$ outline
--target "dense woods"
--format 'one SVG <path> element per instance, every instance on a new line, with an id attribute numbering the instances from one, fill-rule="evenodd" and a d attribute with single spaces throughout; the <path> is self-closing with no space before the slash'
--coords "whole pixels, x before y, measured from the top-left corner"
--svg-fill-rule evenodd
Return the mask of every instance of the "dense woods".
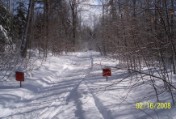
<path id="1" fill-rule="evenodd" d="M 100 18 L 100 21 L 96 26 L 94 30 L 96 36 L 95 38 L 97 42 L 100 52 L 105 55 L 112 54 L 113 57 L 118 59 L 129 71 L 129 72 L 142 74 L 150 76 L 151 84 L 155 91 L 157 96 L 158 95 L 158 91 L 157 84 L 155 81 L 156 75 L 160 76 L 156 78 L 162 79 L 164 87 L 170 91 L 172 99 L 174 100 L 172 92 L 172 89 L 175 88 L 172 84 L 172 78 L 168 75 L 171 73 L 176 73 L 176 39 L 175 8 L 175 0 L 109 0 L 107 1 L 101 1 L 102 5 L 102 18 Z M 144 71 L 143 67 L 147 67 L 148 71 Z M 157 97 L 158 102 L 159 98 Z"/>
<path id="2" fill-rule="evenodd" d="M 81 14 L 83 10 L 79 7 L 88 1 L 84 0 L 19 0 L 15 1 L 9 0 L 0 0 L 0 64 L 1 62 L 0 70 L 12 70 L 15 66 L 10 65 L 12 62 L 18 64 L 21 58 L 30 59 L 30 52 L 35 49 L 39 51 L 39 54 L 46 58 L 48 53 L 52 53 L 54 55 L 58 55 L 63 52 L 76 51 L 78 50 L 91 49 L 101 52 L 102 55 L 107 56 L 111 56 L 119 60 L 122 67 L 128 69 L 131 73 L 133 72 L 150 76 L 151 84 L 156 92 L 156 96 L 158 94 L 157 89 L 158 91 L 154 78 L 162 79 L 163 87 L 170 91 L 173 102 L 174 100 L 172 90 L 176 88 L 172 83 L 172 78 L 168 75 L 176 72 L 176 21 L 175 14 L 176 0 L 99 0 L 97 5 L 86 4 L 84 5 L 96 8 L 101 15 L 100 17 L 95 17 L 92 21 L 93 27 L 83 24 L 83 20 Z M 143 70 L 144 67 L 148 69 L 145 73 Z M 9 59 L 5 63 L 4 59 Z"/>
<path id="3" fill-rule="evenodd" d="M 30 58 L 34 50 L 38 50 L 38 54 L 40 58 L 46 58 L 48 53 L 52 53 L 54 55 L 58 55 L 63 52 L 74 51 L 79 49 L 79 47 L 81 36 L 80 31 L 81 33 L 81 22 L 78 16 L 79 10 L 79 6 L 83 1 L 69 0 L 71 1 L 59 0 L 4 0 L 0 0 L 0 53 L 1 71 L 13 71 L 17 69 L 22 66 L 23 68 L 28 66 L 32 61 L 30 63 Z M 4 76 L 9 76 L 6 73 L 2 72 L 1 76 L 4 78 Z"/>

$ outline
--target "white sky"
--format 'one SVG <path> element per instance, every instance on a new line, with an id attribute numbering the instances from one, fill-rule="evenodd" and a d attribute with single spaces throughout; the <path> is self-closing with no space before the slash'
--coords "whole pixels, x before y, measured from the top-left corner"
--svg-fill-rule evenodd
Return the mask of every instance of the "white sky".
<path id="1" fill-rule="evenodd" d="M 98 0 L 87 0 L 87 1 L 81 4 L 80 7 L 82 11 L 80 13 L 82 17 L 81 17 L 83 21 L 83 25 L 84 24 L 88 26 L 93 27 L 94 22 L 97 22 L 98 19 L 101 14 L 101 11 L 102 7 L 100 6 L 95 6 L 100 4 L 99 3 Z"/>

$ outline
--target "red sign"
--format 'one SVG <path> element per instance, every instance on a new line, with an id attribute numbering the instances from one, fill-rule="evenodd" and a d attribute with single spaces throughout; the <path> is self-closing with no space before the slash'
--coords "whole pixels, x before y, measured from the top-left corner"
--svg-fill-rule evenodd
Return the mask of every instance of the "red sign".
<path id="1" fill-rule="evenodd" d="M 111 76 L 111 69 L 109 68 L 104 68 L 103 71 L 103 76 L 107 76 L 105 77 L 110 76 Z"/>
<path id="2" fill-rule="evenodd" d="M 24 81 L 24 72 L 16 72 L 16 81 Z"/>

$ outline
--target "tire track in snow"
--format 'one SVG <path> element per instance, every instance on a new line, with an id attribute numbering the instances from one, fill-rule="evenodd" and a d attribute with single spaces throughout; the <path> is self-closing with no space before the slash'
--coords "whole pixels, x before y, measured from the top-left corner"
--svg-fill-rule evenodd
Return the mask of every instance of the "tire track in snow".
<path id="1" fill-rule="evenodd" d="M 66 103 L 67 105 L 70 101 L 74 101 L 76 107 L 75 116 L 79 118 L 77 119 L 84 119 L 84 115 L 83 114 L 84 112 L 82 108 L 82 103 L 79 98 L 81 97 L 81 94 L 80 94 L 78 89 L 80 85 L 84 80 L 90 73 L 90 69 L 89 68 L 87 73 L 86 71 L 85 77 L 81 79 L 81 81 L 72 89 L 70 93 L 67 97 L 66 99 Z"/>
<path id="2" fill-rule="evenodd" d="M 75 87 L 73 87 L 73 89 L 69 92 L 69 96 L 67 93 L 64 97 L 66 97 L 66 100 L 62 102 L 62 106 L 59 106 L 59 109 L 58 106 L 54 108 L 55 107 L 51 106 L 55 104 L 51 104 L 45 109 L 44 110 L 40 115 L 39 117 L 43 119 L 53 118 L 57 116 L 57 114 L 60 110 L 64 110 L 62 109 L 64 105 L 64 104 L 68 104 L 69 101 L 73 99 L 76 105 L 76 109 L 78 110 L 75 111 L 75 115 L 80 119 L 84 119 L 82 107 L 81 105 L 82 105 L 81 101 L 79 99 L 80 93 L 79 95 L 78 88 L 79 86 L 84 79 L 89 73 L 90 72 L 88 67 L 88 72 L 85 73 L 84 76 L 85 74 L 84 78 L 81 79 L 80 77 L 80 82 L 79 80 Z M 75 83 L 74 81 L 73 83 Z"/>
<path id="3" fill-rule="evenodd" d="M 102 115 L 103 119 L 113 119 L 113 117 L 111 111 L 107 109 L 99 99 L 93 92 L 89 87 L 86 82 L 87 79 L 85 78 L 88 77 L 92 70 L 91 68 L 90 68 L 83 79 L 75 86 L 70 93 L 67 98 L 66 101 L 67 105 L 70 101 L 74 101 L 75 105 L 76 103 L 76 108 L 77 110 L 75 112 L 76 117 L 78 117 L 80 119 L 85 119 L 84 114 L 83 116 L 84 110 L 82 108 L 82 103 L 79 98 L 81 97 L 81 94 L 79 93 L 79 89 L 78 89 L 81 84 L 81 83 L 85 82 L 84 83 L 87 87 L 89 91 L 92 96 L 96 107 L 101 115 Z"/>
<path id="4" fill-rule="evenodd" d="M 76 85 L 70 93 L 66 100 L 67 104 L 70 100 L 73 100 L 76 105 L 77 110 L 75 111 L 75 115 L 80 119 L 85 119 L 84 114 L 83 116 L 84 110 L 82 108 L 82 103 L 80 99 L 79 99 L 81 94 L 80 94 L 78 89 L 82 82 L 84 82 L 84 83 L 87 87 L 89 91 L 92 96 L 96 107 L 101 115 L 102 115 L 103 119 L 113 119 L 113 117 L 111 111 L 107 109 L 99 99 L 92 91 L 86 83 L 85 81 L 87 80 L 86 77 L 88 77 L 93 69 L 93 66 L 87 70 L 89 71 L 85 73 L 85 77 Z"/>
<path id="5" fill-rule="evenodd" d="M 92 96 L 96 107 L 101 115 L 102 115 L 103 119 L 113 119 L 113 117 L 111 111 L 106 108 L 100 100 L 93 92 L 89 86 L 87 85 L 88 79 L 86 79 L 86 76 L 83 81 L 84 81 L 84 83 L 87 87 L 87 88 Z M 93 65 L 92 65 L 90 72 L 89 70 L 89 75 L 90 73 L 93 69 Z M 93 60 L 93 58 L 91 55 L 91 60 Z M 91 63 L 93 64 L 93 62 Z"/>
<path id="6" fill-rule="evenodd" d="M 84 111 L 82 108 L 82 103 L 80 99 L 79 99 L 81 96 L 81 94 L 80 94 L 78 89 L 81 83 L 85 80 L 88 75 L 89 77 L 90 71 L 91 73 L 92 68 L 88 68 L 84 75 L 85 75 L 84 78 L 80 79 L 80 82 L 72 89 L 70 93 L 67 97 L 66 99 L 66 103 L 67 105 L 70 101 L 74 101 L 76 107 L 75 116 L 79 118 L 77 119 L 85 119 L 84 114 L 83 115 Z"/>
<path id="7" fill-rule="evenodd" d="M 83 114 L 84 112 L 82 108 L 82 103 L 79 98 L 80 98 L 81 94 L 79 93 L 78 89 L 83 80 L 90 74 L 91 69 L 89 68 L 88 68 L 84 75 L 84 78 L 80 78 L 80 82 L 79 80 L 78 82 L 69 93 L 70 94 L 65 96 L 66 98 L 66 99 L 63 103 L 67 104 L 71 101 L 74 101 L 75 107 L 76 105 L 75 116 L 78 117 L 80 119 L 84 119 L 84 115 Z M 48 109 L 45 109 L 43 113 L 39 114 L 41 115 L 40 118 L 44 119 L 53 118 L 57 116 L 57 114 L 60 110 L 60 109 L 64 110 L 62 109 L 64 104 L 61 106 L 60 105 L 58 110 L 58 106 L 55 108 L 52 107 L 52 103 L 51 105 L 46 108 Z M 48 113 L 49 112 L 51 113 Z"/>
<path id="8" fill-rule="evenodd" d="M 96 107 L 101 114 L 104 119 L 113 119 L 113 117 L 111 111 L 106 108 L 100 100 L 94 93 L 90 87 L 89 87 L 87 83 L 89 82 L 87 81 L 89 80 L 85 79 L 84 83 L 87 87 L 92 96 Z M 94 68 L 90 69 L 93 70 L 93 69 Z"/>
<path id="9" fill-rule="evenodd" d="M 97 107 L 99 111 L 102 115 L 104 119 L 113 119 L 113 117 L 110 110 L 108 110 L 98 98 L 97 96 L 92 93 L 91 93 L 94 99 L 95 103 L 95 104 Z"/>
<path id="10" fill-rule="evenodd" d="M 62 108 L 63 110 L 63 104 L 62 106 L 52 105 L 46 109 L 41 115 L 42 116 L 38 116 L 42 119 L 53 119 Z"/>
<path id="11" fill-rule="evenodd" d="M 78 91 L 78 88 L 82 81 L 80 81 L 80 83 L 72 90 L 70 94 L 67 98 L 66 100 L 66 104 L 68 104 L 72 99 L 74 102 L 76 107 L 75 116 L 79 118 L 77 119 L 84 119 L 83 111 L 82 107 L 82 103 L 79 99 L 81 95 Z"/>
<path id="12" fill-rule="evenodd" d="M 89 87 L 85 81 L 85 85 L 86 85 L 94 100 L 94 102 L 97 108 L 101 114 L 104 119 L 113 119 L 113 117 L 111 111 L 106 108 L 100 100 L 93 92 Z"/>
<path id="13" fill-rule="evenodd" d="M 55 100 L 56 101 L 51 104 L 45 109 L 44 110 L 42 113 L 41 112 L 39 117 L 42 119 L 52 119 L 56 117 L 60 111 L 62 111 L 65 105 L 65 100 L 63 99 L 64 100 L 60 100 L 60 97 L 59 97 Z M 62 97 L 67 97 L 68 94 L 67 93 L 63 95 L 65 96 Z M 58 107 L 58 104 L 56 106 L 55 103 L 58 103 L 59 102 L 60 103 Z M 53 85 L 51 88 L 51 90 L 53 86 L 53 88 L 56 86 Z"/>

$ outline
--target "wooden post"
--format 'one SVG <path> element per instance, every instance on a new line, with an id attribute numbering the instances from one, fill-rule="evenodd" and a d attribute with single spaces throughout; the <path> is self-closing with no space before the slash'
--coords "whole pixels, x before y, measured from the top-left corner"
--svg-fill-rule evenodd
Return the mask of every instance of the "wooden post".
<path id="1" fill-rule="evenodd" d="M 24 81 L 24 72 L 21 72 L 17 71 L 16 74 L 16 81 L 19 81 L 20 83 L 20 87 L 22 87 L 22 81 Z"/>
<path id="2" fill-rule="evenodd" d="M 104 68 L 103 71 L 102 75 L 105 77 L 106 77 L 106 81 L 108 81 L 108 76 L 111 76 L 111 69 L 109 68 Z"/>
<path id="3" fill-rule="evenodd" d="M 20 87 L 22 87 L 22 81 L 20 81 Z"/>

